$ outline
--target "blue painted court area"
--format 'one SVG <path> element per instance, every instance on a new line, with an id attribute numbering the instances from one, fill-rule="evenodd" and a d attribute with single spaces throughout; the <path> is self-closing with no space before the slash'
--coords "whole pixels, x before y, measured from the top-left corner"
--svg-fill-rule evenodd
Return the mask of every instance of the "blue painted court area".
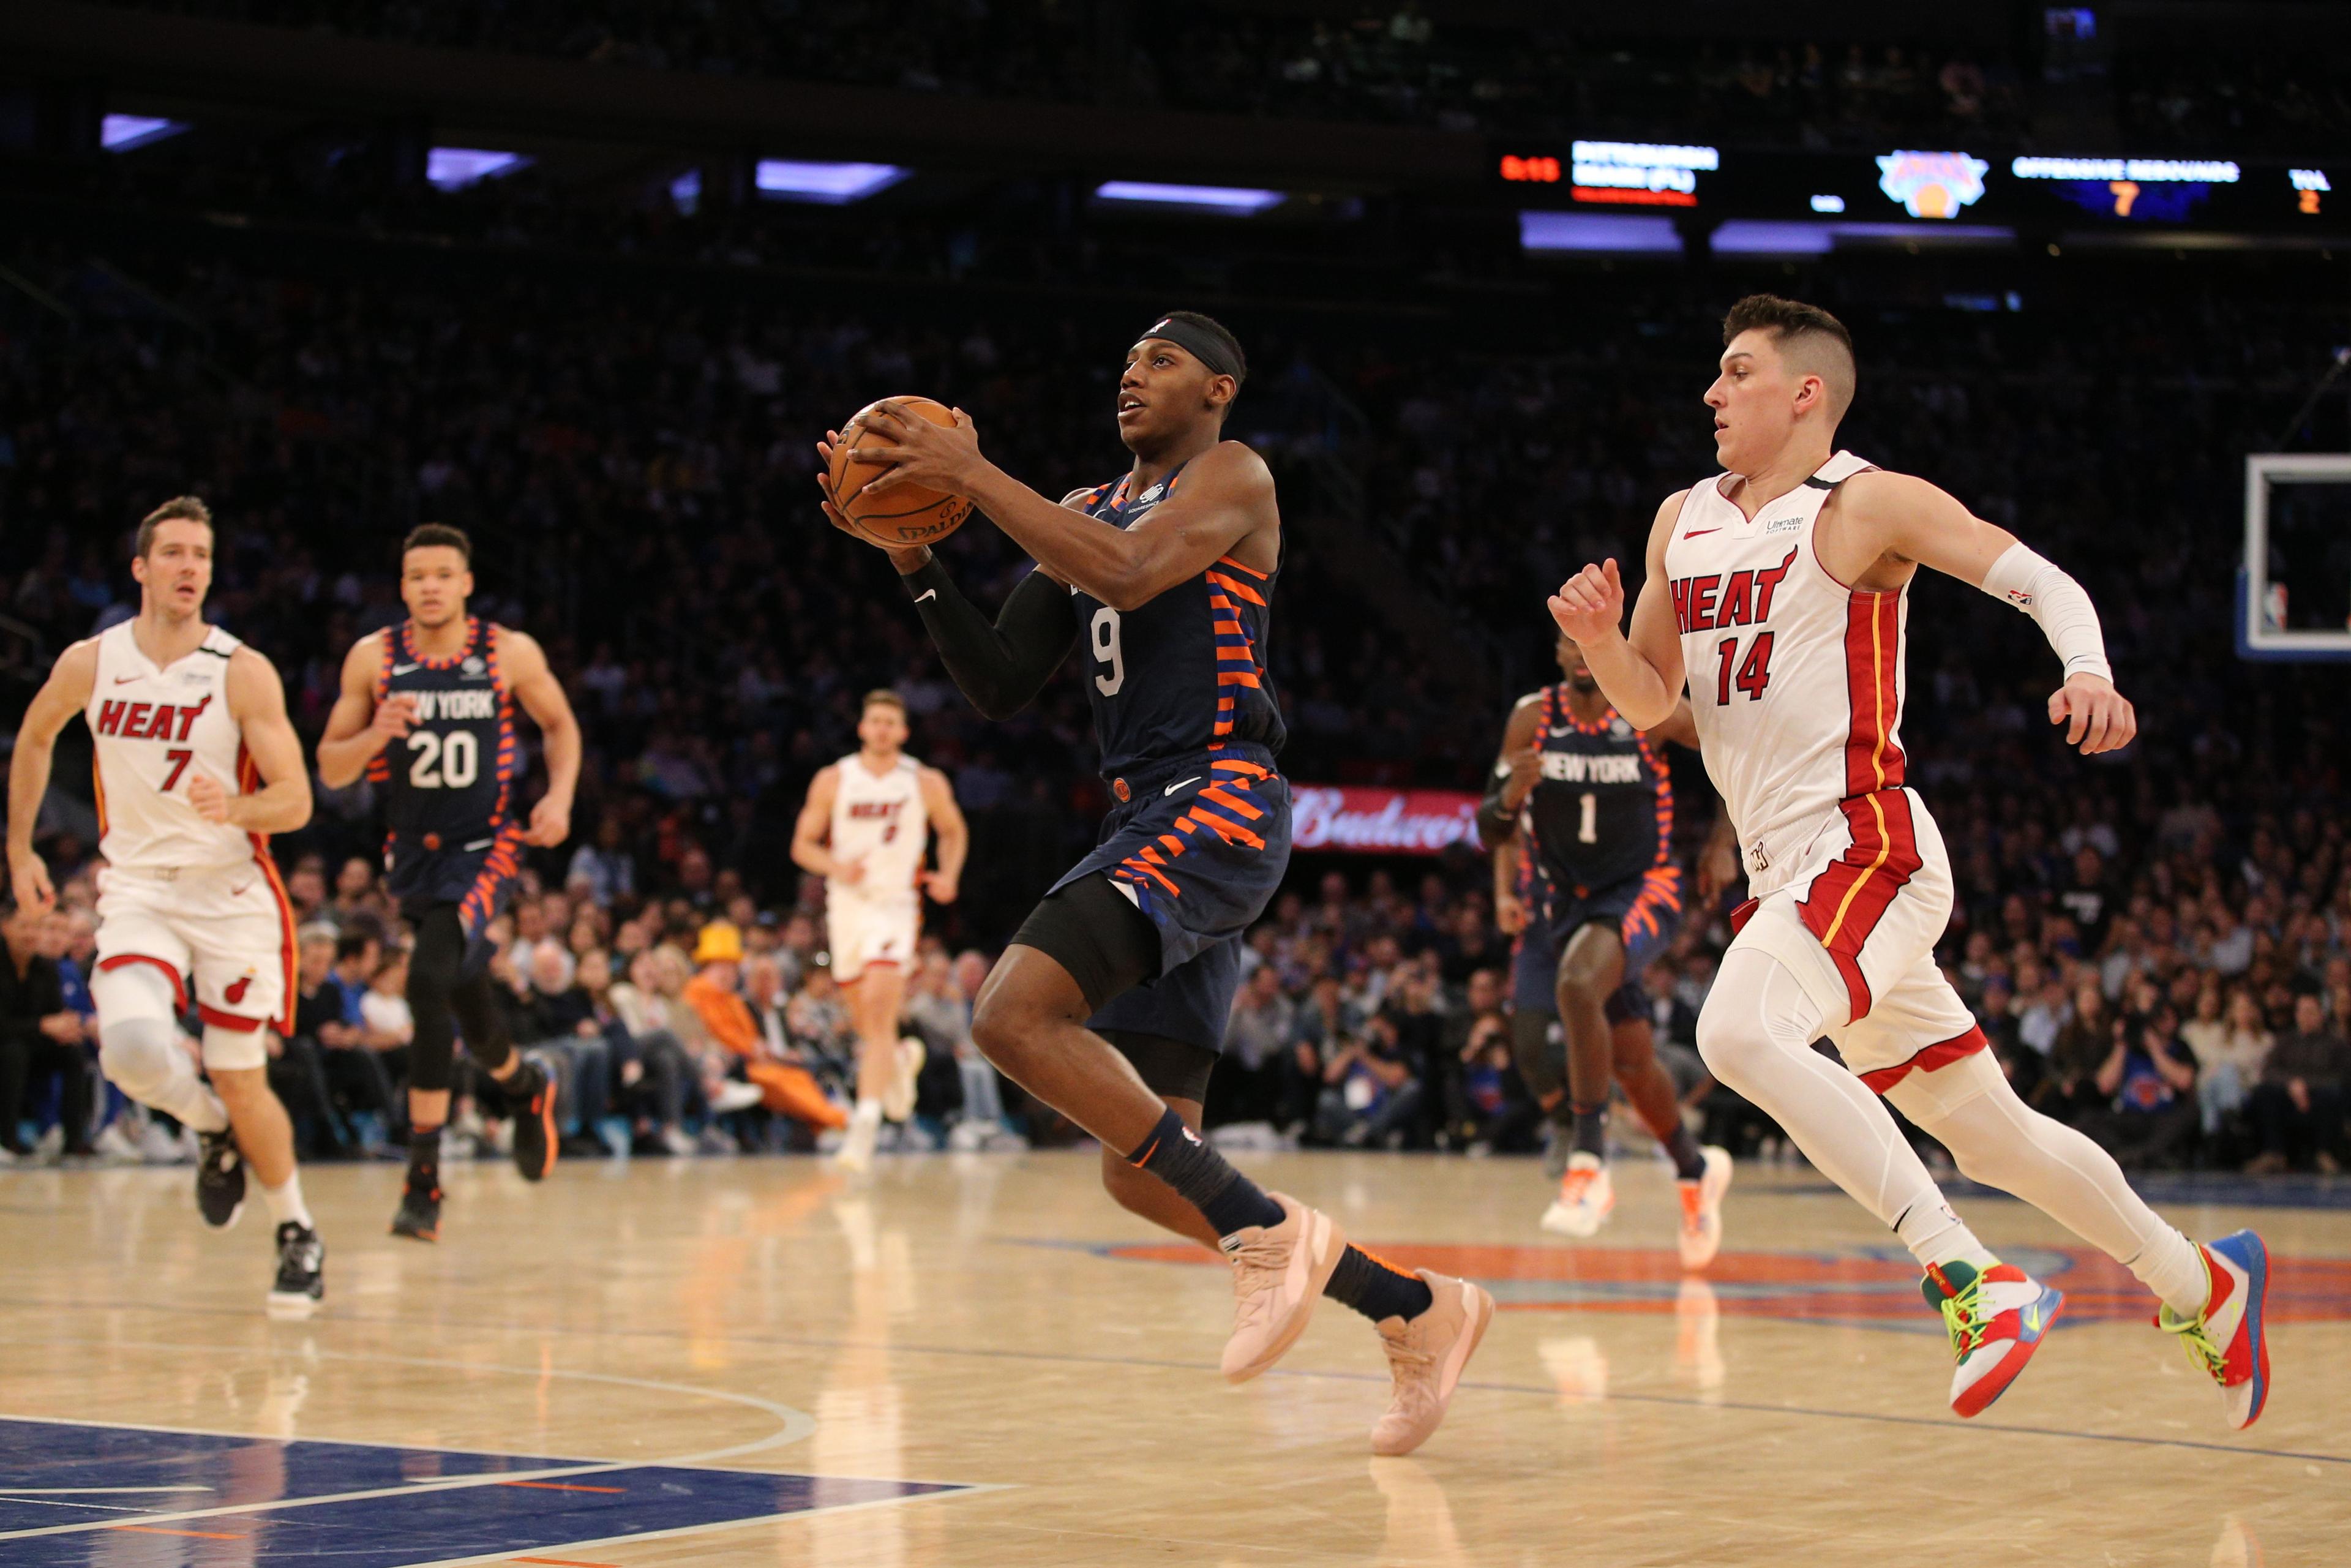
<path id="1" fill-rule="evenodd" d="M 966 1490 L 952 1484 L 752 1473 L 664 1466 L 607 1466 L 585 1460 L 302 1440 L 282 1441 L 0 1417 L 0 1561 L 12 1568 L 89 1568 L 134 1561 L 142 1568 L 243 1567 L 330 1560 L 340 1568 L 382 1568 L 727 1525 Z"/>

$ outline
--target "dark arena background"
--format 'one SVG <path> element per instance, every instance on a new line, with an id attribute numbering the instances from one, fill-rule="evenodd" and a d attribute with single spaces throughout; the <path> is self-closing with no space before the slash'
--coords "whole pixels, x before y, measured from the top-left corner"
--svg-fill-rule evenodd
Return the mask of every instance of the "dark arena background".
<path id="1" fill-rule="evenodd" d="M 186 1210 L 206 1141 L 100 1071 L 103 747 L 75 715 L 17 821 L 0 1008 L 0 1564 L 1860 1564 L 1973 1554 L 2060 1564 L 2320 1564 L 2351 1535 L 2350 860 L 2346 833 L 2351 542 L 2351 10 L 2289 0 L 1944 6 L 1162 0 L 10 1 L 0 8 L 0 747 L 77 643 L 142 617 L 133 536 L 162 502 L 201 497 L 215 551 L 205 615 L 275 664 L 314 805 L 268 845 L 288 911 L 289 1026 L 265 1032 L 327 1262 L 316 1311 L 263 1311 L 273 1212 L 220 1236 Z M 1685 1270 L 1674 1155 L 1622 1099 L 1604 1124 L 1615 1211 L 1595 1235 L 1545 1228 L 1573 1133 L 1524 1060 L 1513 910 L 1479 819 L 1514 701 L 1560 680 L 1546 598 L 1583 564 L 1614 558 L 1634 591 L 1661 501 L 1720 472 L 1708 406 L 1732 302 L 1762 292 L 1818 305 L 1851 330 L 1859 392 L 1834 444 L 1939 486 L 2073 575 L 2095 603 L 2137 740 L 2086 758 L 2047 718 L 2061 664 L 2032 621 L 1931 570 L 1911 589 L 1901 749 L 1949 847 L 1953 907 L 1934 956 L 2018 1099 L 2113 1154 L 2137 1192 L 2194 1239 L 2252 1228 L 2266 1241 L 2267 1414 L 2237 1431 L 2127 1266 L 1897 1124 L 1986 1247 L 2065 1293 L 2065 1322 L 1997 1410 L 1961 1421 L 1913 1254 L 1698 1050 L 1741 888 L 1699 873 L 1720 806 L 1698 751 L 1667 746 L 1683 918 L 1634 981 L 1683 1132 L 1736 1161 L 1717 1257 Z M 1437 1432 L 1407 1458 L 1366 1448 L 1402 1351 L 1334 1301 L 1274 1373 L 1235 1392 L 1216 1376 L 1232 1270 L 1102 1190 L 1134 1173 L 974 1043 L 974 1009 L 1018 929 L 1127 795 L 1099 772 L 1086 638 L 1017 716 L 990 721 L 958 689 L 887 556 L 826 522 L 816 443 L 878 397 L 919 393 L 967 411 L 987 458 L 1050 500 L 1125 475 L 1116 407 L 1128 346 L 1173 308 L 1224 322 L 1249 363 L 1225 428 L 1271 470 L 1283 552 L 1257 665 L 1286 723 L 1291 852 L 1278 890 L 1238 935 L 1239 981 L 1204 1110 L 1208 1141 L 1248 1178 L 1319 1207 L 1391 1268 L 1474 1281 L 1497 1310 Z M 403 539 L 434 522 L 471 537 L 475 614 L 535 637 L 579 724 L 568 838 L 524 847 L 479 950 L 503 1026 L 544 1082 L 555 1169 L 527 1183 L 509 1156 L 533 1126 L 466 1046 L 440 1143 L 438 1243 L 385 1234 L 415 1146 L 414 911 L 385 886 L 386 780 L 329 786 L 316 756 L 354 643 L 402 625 Z M 857 995 L 796 823 L 885 687 L 968 825 L 968 865 L 901 965 L 904 1091 L 859 1163 Z M 936 556 L 991 619 L 1033 561 L 979 514 Z M 539 727 L 519 718 L 516 814 L 552 781 Z M 180 1020 L 189 1072 L 220 1003 Z M 20 845 L 55 886 L 29 902 Z"/>

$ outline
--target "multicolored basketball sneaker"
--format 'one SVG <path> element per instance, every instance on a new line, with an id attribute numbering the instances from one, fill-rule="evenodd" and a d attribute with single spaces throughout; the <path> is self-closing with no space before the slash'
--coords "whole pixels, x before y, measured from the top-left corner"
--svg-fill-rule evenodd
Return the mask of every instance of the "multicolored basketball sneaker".
<path id="1" fill-rule="evenodd" d="M 2260 1417 L 2265 1403 L 2270 1371 L 2264 1322 L 2268 1264 L 2265 1246 L 2255 1231 L 2241 1230 L 2199 1249 L 2207 1269 L 2210 1293 L 2202 1313 L 2191 1318 L 2179 1316 L 2166 1303 L 2156 1315 L 2156 1326 L 2179 1336 L 2192 1364 L 2211 1376 L 2220 1388 L 2230 1425 L 2242 1430 Z"/>
<path id="2" fill-rule="evenodd" d="M 2063 1292 L 2039 1283 L 2013 1265 L 1999 1264 L 1980 1272 L 1968 1263 L 1928 1264 L 1921 1287 L 1926 1302 L 1942 1312 L 1957 1364 L 1951 1389 L 1951 1408 L 1963 1418 L 1977 1416 L 2000 1397 L 2036 1351 L 2062 1310 Z"/>

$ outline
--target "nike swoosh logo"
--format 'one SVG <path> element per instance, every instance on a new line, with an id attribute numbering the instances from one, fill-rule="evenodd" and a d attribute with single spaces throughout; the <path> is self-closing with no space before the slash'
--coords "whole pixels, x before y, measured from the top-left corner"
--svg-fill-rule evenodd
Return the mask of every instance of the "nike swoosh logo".
<path id="1" fill-rule="evenodd" d="M 2042 1325 L 2041 1308 L 2036 1302 L 2026 1307 L 2022 1314 L 2025 1332 L 2029 1334 L 2037 1334 Z"/>
<path id="2" fill-rule="evenodd" d="M 131 676 L 120 676 L 113 677 L 113 684 L 117 685 L 129 684 L 143 678 L 135 674 Z"/>
<path id="3" fill-rule="evenodd" d="M 495 842 L 495 838 L 486 838 L 466 843 L 463 848 L 468 852 L 487 848 Z"/>
<path id="4" fill-rule="evenodd" d="M 396 676 L 413 672 L 422 666 L 417 664 L 412 663 L 404 664 L 395 664 L 392 667 L 390 672 L 392 675 Z"/>
<path id="5" fill-rule="evenodd" d="M 1193 776 L 1165 788 L 1163 791 L 1163 798 L 1170 796 L 1189 785 L 1197 782 L 1204 776 Z"/>
<path id="6" fill-rule="evenodd" d="M 253 883 L 248 883 L 232 889 L 232 896 L 240 896 L 253 886 Z"/>
<path id="7" fill-rule="evenodd" d="M 1716 532 L 1722 531 L 1720 527 L 1699 530 L 1690 530 L 1683 536 L 1686 539 L 1699 537 Z"/>
<path id="8" fill-rule="evenodd" d="M 916 597 L 914 602 L 919 603 L 936 598 L 936 590 L 927 590 Z"/>
<path id="9" fill-rule="evenodd" d="M 1574 732 L 1571 727 L 1549 727 L 1548 733 L 1551 737 L 1556 738 L 1565 737 Z"/>

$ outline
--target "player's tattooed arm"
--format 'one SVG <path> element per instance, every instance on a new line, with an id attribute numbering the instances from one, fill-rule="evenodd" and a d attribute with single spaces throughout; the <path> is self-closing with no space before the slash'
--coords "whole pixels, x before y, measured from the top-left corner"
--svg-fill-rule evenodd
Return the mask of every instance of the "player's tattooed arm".
<path id="1" fill-rule="evenodd" d="M 405 736 L 415 719 L 415 697 L 397 693 L 378 703 L 375 685 L 383 663 L 382 632 L 361 637 L 348 653 L 341 670 L 338 697 L 331 709 L 316 752 L 319 781 L 329 789 L 341 789 L 357 781 L 367 767 L 392 740 Z"/>
<path id="2" fill-rule="evenodd" d="M 1647 548 L 1646 576 L 1633 610 L 1629 630 L 1625 626 L 1624 592 L 1618 564 L 1613 559 L 1587 567 L 1566 580 L 1547 603 L 1555 623 L 1582 647 L 1588 667 L 1616 711 L 1636 728 L 1649 729 L 1667 721 L 1687 684 L 1678 638 L 1667 591 L 1664 563 L 1665 549 L 1687 492 L 1669 497 L 1656 514 Z"/>
<path id="3" fill-rule="evenodd" d="M 44 862 L 33 846 L 37 820 L 50 781 L 55 738 L 73 718 L 87 708 L 95 683 L 99 653 L 96 638 L 72 644 L 59 658 L 49 676 L 30 703 L 17 733 L 8 771 L 6 847 L 13 894 L 19 905 L 42 912 L 55 905 L 55 892 Z"/>
<path id="4" fill-rule="evenodd" d="M 968 852 L 969 831 L 945 772 L 925 766 L 918 774 L 925 811 L 935 836 L 936 869 L 927 873 L 924 882 L 930 897 L 939 904 L 951 904 L 958 897 L 960 875 Z"/>
<path id="5" fill-rule="evenodd" d="M 203 818 L 263 836 L 293 831 L 308 822 L 312 810 L 310 782 L 298 739 L 288 718 L 281 679 L 270 661 L 249 647 L 238 647 L 231 656 L 225 680 L 226 699 L 262 788 L 250 793 L 232 793 L 233 781 L 218 780 L 200 768 L 191 768 L 186 788 L 189 803 Z"/>
<path id="6" fill-rule="evenodd" d="M 538 728 L 549 777 L 548 789 L 532 810 L 525 841 L 538 847 L 559 846 L 569 836 L 569 821 L 582 758 L 582 734 L 567 695 L 551 670 L 541 645 L 527 633 L 502 629 L 497 653 L 499 664 L 509 688 Z"/>

